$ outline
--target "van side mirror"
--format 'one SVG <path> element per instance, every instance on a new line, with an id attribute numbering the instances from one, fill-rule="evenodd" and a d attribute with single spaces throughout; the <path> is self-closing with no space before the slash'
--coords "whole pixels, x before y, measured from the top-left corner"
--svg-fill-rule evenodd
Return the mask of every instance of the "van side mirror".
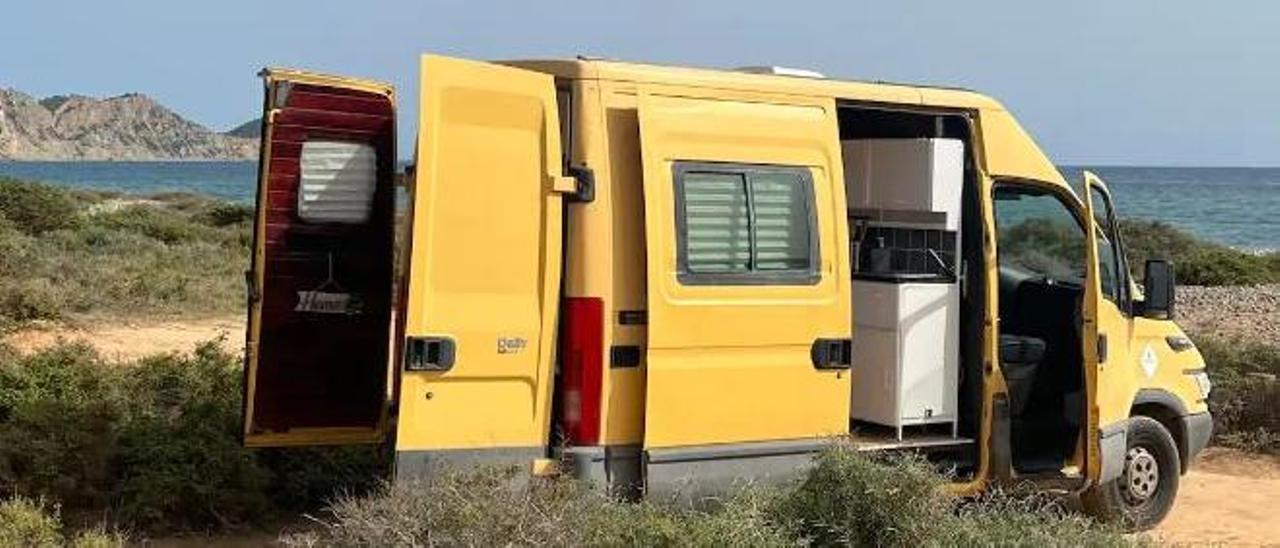
<path id="1" fill-rule="evenodd" d="M 1167 260 L 1159 259 L 1146 260 L 1143 286 L 1144 300 L 1142 304 L 1142 315 L 1148 318 L 1165 320 L 1173 319 L 1175 304 L 1175 277 L 1173 264 Z"/>

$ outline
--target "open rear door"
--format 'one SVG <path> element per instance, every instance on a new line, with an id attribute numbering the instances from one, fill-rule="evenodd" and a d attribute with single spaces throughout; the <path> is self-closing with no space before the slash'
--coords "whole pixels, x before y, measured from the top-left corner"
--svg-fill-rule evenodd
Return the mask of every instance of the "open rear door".
<path id="1" fill-rule="evenodd" d="M 395 103 L 392 87 L 386 84 L 289 70 L 265 69 L 265 100 L 252 269 L 248 276 L 249 309 L 244 408 L 244 440 L 247 445 L 262 446 L 380 442 L 385 436 L 392 284 L 395 147 Z"/>
<path id="2" fill-rule="evenodd" d="M 648 335 L 644 446 L 648 453 L 652 482 L 656 465 L 708 458 L 707 445 L 735 458 L 778 453 L 778 442 L 800 440 L 795 450 L 810 450 L 827 436 L 848 433 L 850 386 L 848 350 L 852 319 L 843 192 L 833 191 L 843 185 L 834 102 L 827 100 L 752 95 L 697 97 L 695 90 L 652 87 L 643 89 L 639 104 L 643 164 L 648 276 Z"/>
<path id="3" fill-rule="evenodd" d="M 550 75 L 503 66 L 427 55 L 422 57 L 419 135 L 412 200 L 411 239 L 396 440 L 398 477 L 417 475 L 441 459 L 523 460 L 544 456 L 548 444 L 554 348 L 561 268 L 562 191 L 573 190 L 573 180 L 563 177 L 555 85 Z"/>

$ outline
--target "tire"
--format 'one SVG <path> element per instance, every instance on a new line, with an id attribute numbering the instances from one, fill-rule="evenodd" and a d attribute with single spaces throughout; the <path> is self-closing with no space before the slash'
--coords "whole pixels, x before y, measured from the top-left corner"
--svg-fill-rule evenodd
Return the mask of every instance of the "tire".
<path id="1" fill-rule="evenodd" d="M 1128 419 L 1125 464 L 1121 477 L 1108 483 L 1090 488 L 1080 498 L 1086 513 L 1102 521 L 1119 524 L 1127 531 L 1140 531 L 1150 529 L 1162 521 L 1171 509 L 1176 498 L 1180 480 L 1181 462 L 1173 437 L 1163 425 L 1150 417 L 1136 416 Z"/>

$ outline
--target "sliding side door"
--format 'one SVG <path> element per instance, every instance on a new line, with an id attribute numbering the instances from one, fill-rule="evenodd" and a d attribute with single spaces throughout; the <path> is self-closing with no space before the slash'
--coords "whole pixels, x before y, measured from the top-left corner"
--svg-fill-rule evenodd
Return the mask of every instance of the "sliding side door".
<path id="1" fill-rule="evenodd" d="M 848 345 L 851 334 L 851 304 L 847 251 L 848 239 L 835 107 L 832 100 L 722 93 L 710 97 L 696 90 L 642 87 L 639 108 L 644 176 L 649 321 L 644 443 L 651 465 L 689 448 L 706 460 L 708 448 L 740 456 L 776 451 L 780 441 L 818 442 L 824 437 L 848 432 L 849 402 Z"/>

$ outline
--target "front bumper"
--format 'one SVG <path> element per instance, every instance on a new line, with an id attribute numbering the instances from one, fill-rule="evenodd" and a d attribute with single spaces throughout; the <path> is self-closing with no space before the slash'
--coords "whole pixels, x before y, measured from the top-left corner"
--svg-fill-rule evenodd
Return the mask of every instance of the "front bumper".
<path id="1" fill-rule="evenodd" d="M 1182 472 L 1185 473 L 1188 469 L 1190 464 L 1209 443 L 1213 430 L 1213 422 L 1211 414 L 1207 412 L 1187 415 L 1180 417 L 1183 435 L 1180 440 L 1179 452 L 1182 458 Z"/>

